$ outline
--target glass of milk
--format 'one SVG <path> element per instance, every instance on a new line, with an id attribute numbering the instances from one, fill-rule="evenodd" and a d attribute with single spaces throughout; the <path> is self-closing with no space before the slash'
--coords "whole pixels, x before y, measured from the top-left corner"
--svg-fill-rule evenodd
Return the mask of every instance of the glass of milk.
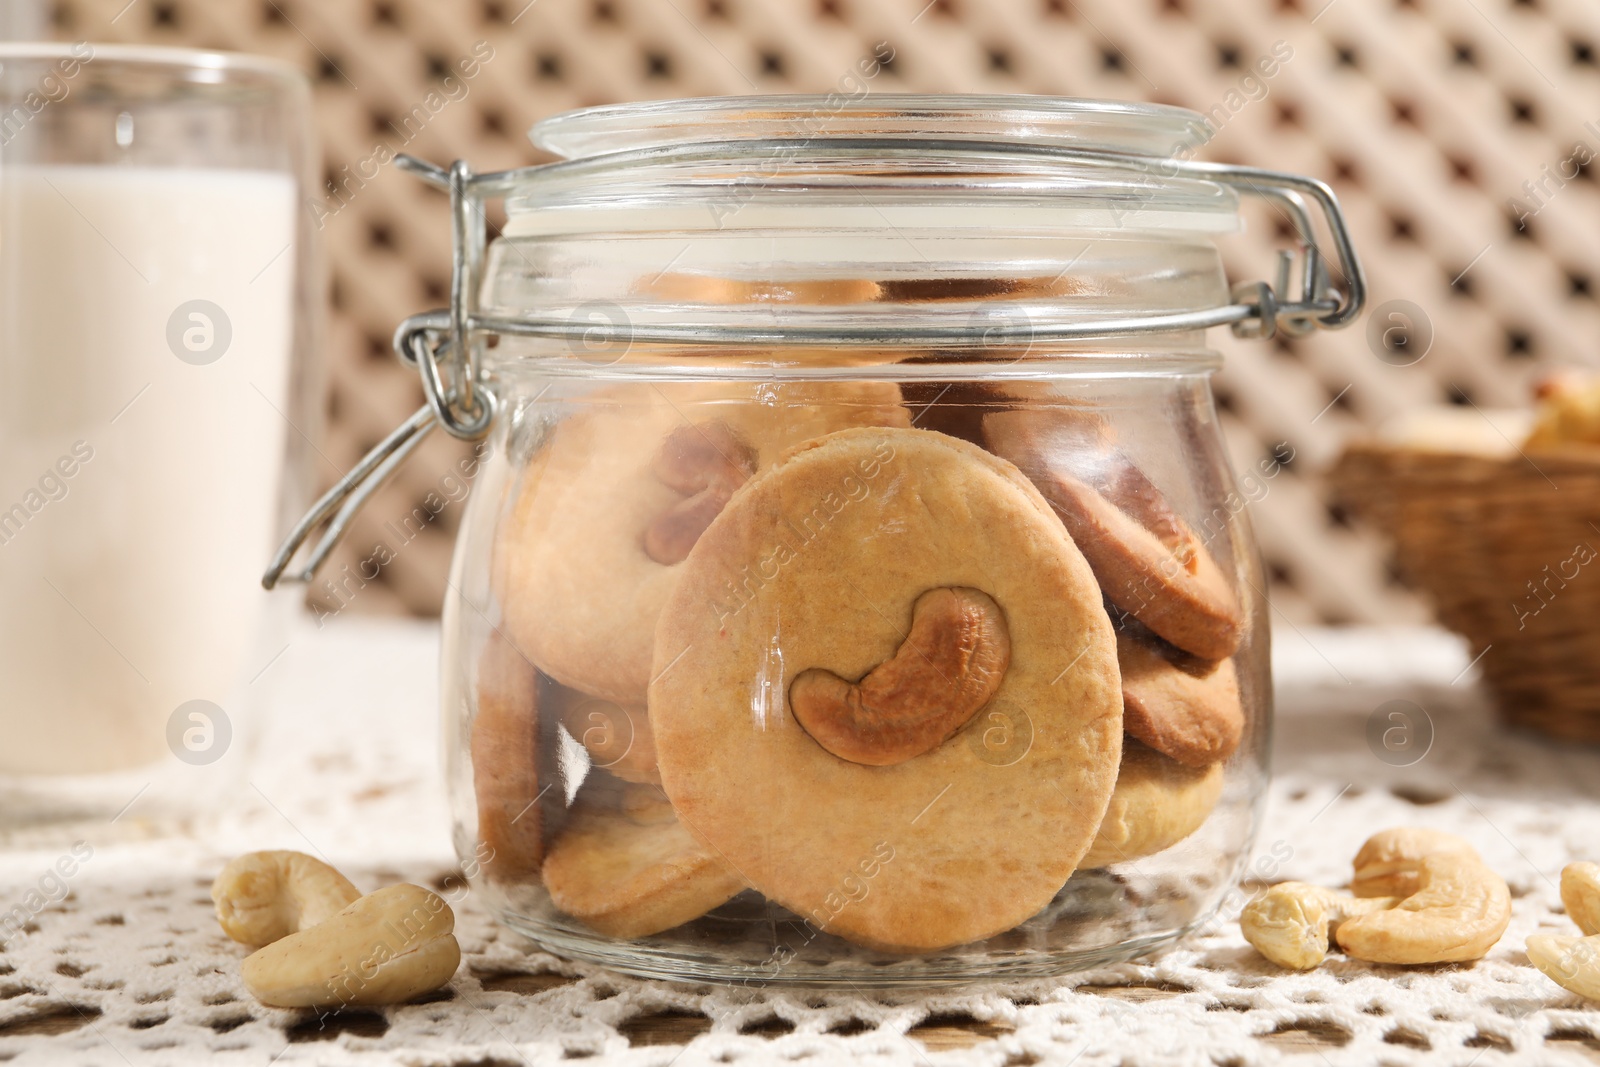
<path id="1" fill-rule="evenodd" d="M 293 67 L 258 57 L 80 44 L 0 46 L 0 830 L 70 819 L 141 820 L 174 803 L 191 807 L 220 783 L 242 789 L 252 716 L 270 690 L 273 661 L 287 641 L 258 582 L 261 565 L 303 494 L 304 454 L 316 437 L 315 384 L 307 356 L 320 296 L 306 205 L 315 167 L 307 83 Z"/>

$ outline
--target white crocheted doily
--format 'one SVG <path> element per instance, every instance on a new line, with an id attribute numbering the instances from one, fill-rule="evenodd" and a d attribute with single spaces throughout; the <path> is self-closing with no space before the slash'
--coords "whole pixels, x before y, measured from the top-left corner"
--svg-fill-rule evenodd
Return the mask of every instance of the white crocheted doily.
<path id="1" fill-rule="evenodd" d="M 1375 829 L 1398 824 L 1430 825 L 1468 837 L 1508 880 L 1515 898 L 1511 928 L 1486 959 L 1474 965 L 1383 969 L 1336 956 L 1310 974 L 1286 974 L 1262 961 L 1228 921 L 1153 958 L 1064 979 L 916 996 L 688 987 L 639 981 L 554 959 L 497 927 L 464 894 L 455 903 L 465 962 L 449 989 L 424 1003 L 318 1019 L 256 1004 L 238 983 L 239 948 L 219 932 L 207 892 L 218 865 L 240 850 L 275 847 L 320 851 L 366 889 L 405 879 L 459 894 L 436 760 L 435 630 L 425 625 L 339 621 L 296 632 L 282 661 L 275 712 L 250 779 L 234 783 L 227 805 L 183 835 L 156 834 L 134 807 L 113 826 L 102 825 L 66 899 L 42 909 L 0 952 L 0 1062 L 17 1064 L 276 1063 L 538 1064 L 594 1056 L 636 1065 L 851 1060 L 885 1064 L 1267 1064 L 1287 1058 L 1332 1065 L 1592 1062 L 1600 1043 L 1600 1010 L 1561 990 L 1526 964 L 1524 938 L 1539 927 L 1570 933 L 1556 887 L 1563 864 L 1600 853 L 1600 753 L 1497 731 L 1456 640 L 1432 631 L 1289 631 L 1278 635 L 1276 768 L 1256 872 L 1335 885 L 1346 882 L 1355 848 Z M 1390 766 L 1368 748 L 1369 717 L 1389 699 L 1412 700 L 1430 713 L 1435 733 L 1428 755 L 1410 767 Z M 24 833 L 0 857 L 0 902 L 22 897 L 62 851 Z"/>

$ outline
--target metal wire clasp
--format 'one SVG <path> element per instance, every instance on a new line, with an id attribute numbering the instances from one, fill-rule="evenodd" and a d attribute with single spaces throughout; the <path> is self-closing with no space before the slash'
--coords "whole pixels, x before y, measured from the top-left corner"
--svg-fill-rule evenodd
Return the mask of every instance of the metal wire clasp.
<path id="1" fill-rule="evenodd" d="M 1275 281 L 1240 283 L 1231 290 L 1235 306 L 1249 307 L 1251 315 L 1230 324 L 1235 336 L 1266 339 L 1281 331 L 1289 336 L 1303 336 L 1317 329 L 1340 329 L 1355 320 L 1366 302 L 1366 281 L 1336 197 L 1324 183 L 1297 175 L 1224 164 L 1185 163 L 1183 172 L 1224 184 L 1243 194 L 1256 196 L 1277 207 L 1289 220 L 1297 236 L 1297 252 L 1280 250 Z M 1338 262 L 1343 289 L 1332 284 L 1306 201 L 1309 196 L 1321 209 Z"/>
<path id="2" fill-rule="evenodd" d="M 472 170 L 465 161 L 457 161 L 448 171 L 404 154 L 395 160 L 400 167 L 449 192 L 451 202 L 453 261 L 450 308 L 411 316 L 396 329 L 392 347 L 402 362 L 417 369 L 427 402 L 374 448 L 314 504 L 279 547 L 261 581 L 268 590 L 282 581 L 309 583 L 332 552 L 359 511 L 437 427 L 462 440 L 478 440 L 488 432 L 497 411 L 496 396 L 482 379 L 478 341 L 469 329 L 472 296 L 480 278 L 486 242 L 483 205 L 472 184 Z M 322 524 L 329 524 L 301 570 L 289 572 L 294 557 Z"/>

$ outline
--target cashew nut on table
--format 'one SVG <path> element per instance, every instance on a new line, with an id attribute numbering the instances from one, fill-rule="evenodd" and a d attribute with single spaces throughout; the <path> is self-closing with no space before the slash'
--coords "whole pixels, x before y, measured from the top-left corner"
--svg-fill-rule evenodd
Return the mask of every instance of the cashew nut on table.
<path id="1" fill-rule="evenodd" d="M 460 950 L 453 933 L 454 915 L 447 902 L 419 885 L 397 884 L 364 896 L 337 870 L 305 854 L 285 851 L 247 853 L 227 865 L 214 882 L 212 894 L 222 928 L 231 938 L 258 949 L 240 965 L 244 984 L 261 1003 L 281 1007 L 334 1007 L 401 1003 L 446 985 L 460 963 Z"/>
<path id="2" fill-rule="evenodd" d="M 1327 955 L 1331 936 L 1335 936 L 1340 924 L 1357 916 L 1394 905 L 1394 898 L 1358 898 L 1346 893 L 1306 883 L 1290 881 L 1276 884 L 1255 898 L 1244 910 L 1240 922 L 1247 940 L 1271 961 L 1286 968 L 1305 970 L 1318 966 Z"/>
<path id="3" fill-rule="evenodd" d="M 306 854 L 292 851 L 259 851 L 240 856 L 224 867 L 212 884 L 212 897 L 219 922 L 230 938 L 256 949 L 291 934 L 321 923 L 361 896 L 359 890 L 334 868 Z"/>
<path id="4" fill-rule="evenodd" d="M 1561 897 L 1568 914 L 1584 935 L 1600 935 L 1600 865 L 1592 862 L 1579 862 L 1567 866 L 1562 872 L 1561 887 Z"/>
<path id="5" fill-rule="evenodd" d="M 1500 939 L 1510 919 L 1510 893 L 1503 879 L 1487 867 L 1469 843 L 1442 832 L 1399 827 L 1372 836 L 1357 855 L 1351 894 L 1291 881 L 1275 885 L 1253 900 L 1241 914 L 1240 925 L 1246 939 L 1270 960 L 1282 966 L 1307 970 L 1323 962 L 1331 941 L 1348 956 L 1374 963 L 1419 964 L 1468 961 L 1481 958 Z"/>
<path id="6" fill-rule="evenodd" d="M 1585 936 L 1542 934 L 1529 935 L 1525 951 L 1533 965 L 1563 988 L 1590 999 L 1600 1000 L 1600 865 L 1590 862 L 1569 864 L 1562 872 L 1561 896 L 1568 914 Z"/>

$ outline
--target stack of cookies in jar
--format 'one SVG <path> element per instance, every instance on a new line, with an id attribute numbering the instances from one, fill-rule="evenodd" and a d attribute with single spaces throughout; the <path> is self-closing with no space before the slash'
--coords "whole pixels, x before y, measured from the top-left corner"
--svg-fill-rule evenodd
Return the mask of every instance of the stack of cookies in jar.
<path id="1" fill-rule="evenodd" d="M 1135 862 L 1178 845 L 1201 827 L 1222 796 L 1224 767 L 1246 729 L 1233 658 L 1248 627 L 1234 575 L 1123 450 L 1103 417 L 1045 386 L 958 387 L 961 403 L 929 403 L 929 390 L 882 381 L 620 383 L 602 386 L 553 417 L 502 506 L 492 576 L 500 613 L 478 660 L 469 752 L 485 878 L 504 887 L 541 889 L 558 913 L 605 936 L 633 940 L 673 930 L 751 891 L 823 932 L 875 950 L 919 953 L 974 942 L 1014 929 L 1049 906 L 1075 872 Z"/>

